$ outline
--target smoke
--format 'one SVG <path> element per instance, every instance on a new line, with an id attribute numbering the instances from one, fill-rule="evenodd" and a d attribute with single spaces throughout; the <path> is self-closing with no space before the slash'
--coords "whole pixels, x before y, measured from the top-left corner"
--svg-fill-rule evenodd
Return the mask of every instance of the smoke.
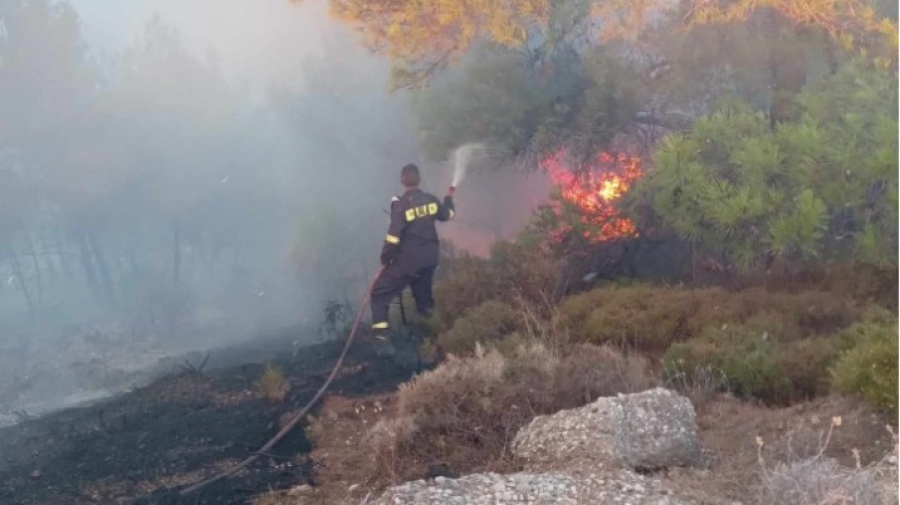
<path id="1" fill-rule="evenodd" d="M 296 83 L 305 76 L 304 63 L 306 57 L 323 54 L 326 49 L 321 43 L 322 38 L 339 34 L 342 39 L 353 37 L 348 30 L 330 19 L 326 3 L 318 0 L 299 2 L 276 0 L 235 0 L 224 2 L 209 0 L 194 0 L 187 2 L 176 0 L 142 0 L 138 2 L 109 2 L 102 0 L 70 0 L 82 21 L 83 30 L 90 52 L 97 54 L 117 54 L 139 39 L 149 21 L 156 16 L 178 31 L 186 47 L 194 54 L 215 59 L 231 82 L 245 89 L 255 98 L 262 100 L 269 83 Z"/>
<path id="2" fill-rule="evenodd" d="M 552 186 L 552 180 L 541 172 L 527 174 L 513 174 L 511 170 L 494 166 L 488 161 L 475 157 L 467 166 L 464 184 L 457 191 L 454 198 L 457 211 L 455 219 L 441 226 L 439 231 L 443 240 L 451 242 L 455 249 L 486 257 L 490 252 L 490 248 L 497 240 L 513 240 L 528 222 L 539 205 L 545 203 Z M 434 170 L 439 180 L 448 180 L 453 176 L 457 166 L 454 158 Z"/>
<path id="3" fill-rule="evenodd" d="M 183 352 L 215 348 L 278 331 L 310 343 L 329 298 L 355 300 L 377 266 L 390 198 L 397 190 L 399 167 L 421 159 L 407 95 L 388 92 L 389 63 L 363 48 L 350 30 L 329 18 L 324 2 L 291 3 L 280 0 L 102 2 L 98 0 L 74 0 L 72 4 L 47 0 L 11 0 L 0 7 L 0 213 L 0 412 L 60 404 L 74 392 L 124 387 L 160 360 Z"/>
<path id="4" fill-rule="evenodd" d="M 548 182 L 541 177 L 519 178 L 480 167 L 480 144 L 463 146 L 445 163 L 430 163 L 423 157 L 408 94 L 389 91 L 389 62 L 363 48 L 353 31 L 330 18 L 324 1 L 293 3 L 278 0 L 105 2 L 100 0 L 11 0 L 0 4 L 0 159 L 0 417 L 21 409 L 33 414 L 137 384 L 151 371 L 170 371 L 183 354 L 284 334 L 306 345 L 317 338 L 325 307 L 334 301 L 356 303 L 378 265 L 392 195 L 400 193 L 399 168 L 412 161 L 422 168 L 425 189 L 436 194 L 466 178 L 456 197 L 458 218 L 440 228 L 441 237 L 468 251 L 485 255 L 494 239 L 512 237 L 547 193 Z"/>

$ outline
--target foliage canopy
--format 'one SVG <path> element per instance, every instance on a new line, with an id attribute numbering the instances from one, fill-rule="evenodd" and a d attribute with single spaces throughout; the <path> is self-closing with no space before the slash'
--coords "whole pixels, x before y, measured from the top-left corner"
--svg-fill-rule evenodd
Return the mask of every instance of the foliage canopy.
<path id="1" fill-rule="evenodd" d="M 832 260 L 847 259 L 896 269 L 898 165 L 897 141 L 898 137 L 896 79 L 854 63 L 797 96 L 793 116 L 772 128 L 769 118 L 739 103 L 726 103 L 710 116 L 701 117 L 689 131 L 665 138 L 654 157 L 656 169 L 637 185 L 637 190 L 649 201 L 655 216 L 700 247 L 744 269 L 781 257 L 791 260 Z"/>

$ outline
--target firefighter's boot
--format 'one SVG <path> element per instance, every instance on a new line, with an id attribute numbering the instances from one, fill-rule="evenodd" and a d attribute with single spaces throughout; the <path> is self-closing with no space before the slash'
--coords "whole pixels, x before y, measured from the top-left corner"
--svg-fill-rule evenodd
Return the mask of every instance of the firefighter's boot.
<path id="1" fill-rule="evenodd" d="M 389 326 L 387 322 L 380 322 L 372 324 L 372 330 L 371 339 L 376 343 L 382 343 L 390 341 L 389 335 L 390 331 Z"/>

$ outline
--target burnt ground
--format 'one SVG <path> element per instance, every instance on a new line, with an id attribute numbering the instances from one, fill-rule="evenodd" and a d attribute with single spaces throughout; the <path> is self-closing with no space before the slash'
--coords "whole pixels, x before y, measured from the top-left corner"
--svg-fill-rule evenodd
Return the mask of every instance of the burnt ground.
<path id="1" fill-rule="evenodd" d="M 233 465 L 254 452 L 279 431 L 282 422 L 307 403 L 327 377 L 344 343 L 332 342 L 301 349 L 298 355 L 273 360 L 291 386 L 283 401 L 269 401 L 253 387 L 265 368 L 265 363 L 257 361 L 200 372 L 188 369 L 164 377 L 147 386 L 91 406 L 62 411 L 0 430 L 0 504 L 142 504 L 243 504 L 261 492 L 289 487 L 314 479 L 307 455 L 311 448 L 301 423 L 273 451 L 233 477 L 218 482 L 183 498 L 178 491 Z M 329 391 L 349 398 L 387 392 L 411 377 L 420 368 L 416 359 L 394 360 L 376 357 L 371 342 L 357 340 Z M 248 362 L 253 358 L 250 347 L 243 354 Z M 238 360 L 242 354 L 238 351 L 231 359 Z"/>

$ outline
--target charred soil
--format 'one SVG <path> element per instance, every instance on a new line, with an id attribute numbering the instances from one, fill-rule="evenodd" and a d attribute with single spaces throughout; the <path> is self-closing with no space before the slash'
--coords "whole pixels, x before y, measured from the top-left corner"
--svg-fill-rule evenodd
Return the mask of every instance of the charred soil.
<path id="1" fill-rule="evenodd" d="M 29 505 L 46 504 L 247 504 L 255 494 L 313 481 L 312 468 L 307 455 L 311 448 L 301 425 L 277 445 L 275 450 L 236 475 L 182 498 L 177 491 L 226 469 L 254 452 L 276 433 L 291 414 L 304 406 L 325 380 L 339 354 L 343 342 L 332 342 L 302 349 L 295 358 L 272 361 L 287 385 L 283 400 L 273 401 L 257 390 L 257 382 L 265 373 L 266 363 L 248 363 L 206 372 L 186 371 L 161 378 L 150 385 L 91 406 L 59 412 L 0 430 L 0 503 Z M 329 391 L 349 398 L 382 393 L 409 379 L 419 367 L 418 363 L 404 363 L 375 357 L 371 343 L 356 342 Z"/>

